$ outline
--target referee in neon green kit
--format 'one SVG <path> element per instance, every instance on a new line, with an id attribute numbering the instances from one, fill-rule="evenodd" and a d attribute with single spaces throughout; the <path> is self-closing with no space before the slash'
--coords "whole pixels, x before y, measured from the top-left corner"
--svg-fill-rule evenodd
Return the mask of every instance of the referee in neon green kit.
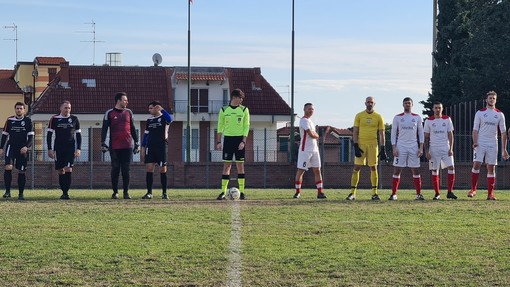
<path id="1" fill-rule="evenodd" d="M 222 177 L 221 191 L 216 200 L 224 200 L 230 177 L 231 164 L 235 154 L 235 159 L 238 176 L 238 180 L 241 200 L 245 200 L 245 176 L 244 165 L 246 140 L 249 132 L 250 124 L 250 117 L 249 110 L 246 106 L 241 105 L 245 97 L 244 93 L 240 89 L 236 89 L 231 92 L 231 97 L 229 105 L 221 108 L 218 118 L 216 145 L 216 150 L 222 150 L 222 158 L 224 163 Z M 224 135 L 223 150 L 222 147 L 221 136 Z"/>

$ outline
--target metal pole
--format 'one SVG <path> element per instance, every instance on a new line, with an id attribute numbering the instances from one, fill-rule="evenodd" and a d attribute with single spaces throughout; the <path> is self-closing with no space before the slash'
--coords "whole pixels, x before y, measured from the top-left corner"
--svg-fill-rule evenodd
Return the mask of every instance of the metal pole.
<path id="1" fill-rule="evenodd" d="M 295 134 L 294 121 L 294 62 L 295 56 L 294 52 L 295 48 L 295 43 L 294 20 L 294 0 L 292 0 L 292 29 L 291 52 L 291 102 L 290 125 L 290 137 L 289 141 L 290 145 L 290 162 L 294 162 L 295 158 L 295 137 L 294 132 Z"/>
<path id="2" fill-rule="evenodd" d="M 191 47 L 190 43 L 191 39 L 190 24 L 190 13 L 191 1 L 188 1 L 188 46 L 187 55 L 188 59 L 187 64 L 188 64 L 187 69 L 187 80 L 188 78 L 187 87 L 188 96 L 187 94 L 188 101 L 187 114 L 186 142 L 186 162 L 191 162 L 191 129 L 190 124 L 191 118 L 190 120 L 191 106 L 191 77 L 190 54 L 190 47 Z"/>

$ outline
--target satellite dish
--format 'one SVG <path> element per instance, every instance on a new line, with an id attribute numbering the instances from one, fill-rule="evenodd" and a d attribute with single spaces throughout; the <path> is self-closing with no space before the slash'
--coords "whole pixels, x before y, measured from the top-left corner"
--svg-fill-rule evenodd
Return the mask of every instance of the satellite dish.
<path id="1" fill-rule="evenodd" d="M 154 66 L 157 66 L 162 63 L 162 57 L 159 53 L 155 53 L 152 57 L 153 63 L 154 61 Z"/>

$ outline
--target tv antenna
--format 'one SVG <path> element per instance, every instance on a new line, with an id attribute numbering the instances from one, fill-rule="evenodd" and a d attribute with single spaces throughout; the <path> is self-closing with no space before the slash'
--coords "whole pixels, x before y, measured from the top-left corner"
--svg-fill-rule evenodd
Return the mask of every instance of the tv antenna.
<path id="1" fill-rule="evenodd" d="M 104 42 L 105 41 L 97 40 L 96 39 L 96 31 L 95 26 L 96 24 L 93 19 L 91 22 L 83 23 L 92 25 L 92 31 L 79 31 L 79 33 L 92 33 L 93 35 L 93 36 L 92 40 L 86 41 L 80 41 L 82 42 L 86 42 L 93 43 L 93 53 L 92 64 L 95 65 L 95 51 L 96 43 Z"/>
<path id="2" fill-rule="evenodd" d="M 12 29 L 15 33 L 15 37 L 12 39 L 3 39 L 6 40 L 11 40 L 15 42 L 15 55 L 16 63 L 15 61 L 16 65 L 18 61 L 18 38 L 17 29 L 17 25 L 13 23 L 13 25 L 4 26 L 4 28 L 8 29 Z"/>

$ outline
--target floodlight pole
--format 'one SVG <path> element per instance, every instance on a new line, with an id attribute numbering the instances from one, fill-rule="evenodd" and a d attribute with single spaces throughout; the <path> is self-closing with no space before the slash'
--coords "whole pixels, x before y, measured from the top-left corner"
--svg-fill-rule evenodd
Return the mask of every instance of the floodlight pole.
<path id="1" fill-rule="evenodd" d="M 187 116 L 186 139 L 186 162 L 189 163 L 191 162 L 191 128 L 190 124 L 191 118 L 190 113 L 191 115 L 191 80 L 190 45 L 191 34 L 190 29 L 190 9 L 192 1 L 190 0 L 188 3 L 188 31 L 187 64 L 187 97 L 188 101 L 187 110 Z"/>

